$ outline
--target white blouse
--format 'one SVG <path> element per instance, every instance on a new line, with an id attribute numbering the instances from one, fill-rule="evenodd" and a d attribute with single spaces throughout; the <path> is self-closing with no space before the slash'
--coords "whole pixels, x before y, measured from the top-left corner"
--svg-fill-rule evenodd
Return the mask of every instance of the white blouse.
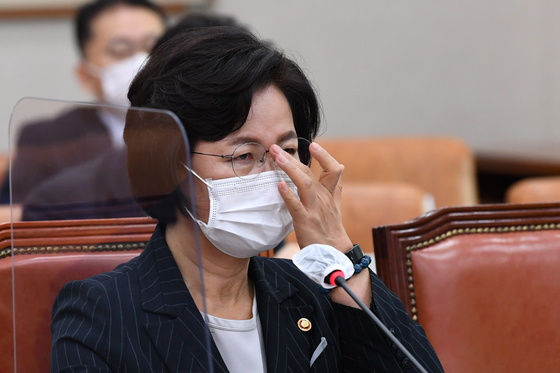
<path id="1" fill-rule="evenodd" d="M 260 373 L 266 373 L 266 358 L 261 324 L 258 315 L 256 298 L 256 294 L 253 299 L 252 313 L 253 317 L 248 320 L 233 320 L 225 319 L 203 314 L 203 318 L 207 316 L 209 329 L 215 343 L 230 373 L 245 373 L 249 372 Z"/>

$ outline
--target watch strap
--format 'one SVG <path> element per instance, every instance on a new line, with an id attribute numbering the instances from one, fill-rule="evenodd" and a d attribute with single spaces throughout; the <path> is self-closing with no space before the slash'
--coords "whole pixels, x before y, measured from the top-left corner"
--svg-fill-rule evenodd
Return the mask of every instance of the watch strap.
<path id="1" fill-rule="evenodd" d="M 345 253 L 345 254 L 351 261 L 354 265 L 359 264 L 361 259 L 365 256 L 365 255 L 362 249 L 359 244 L 354 244 L 352 248 L 352 249 Z"/>

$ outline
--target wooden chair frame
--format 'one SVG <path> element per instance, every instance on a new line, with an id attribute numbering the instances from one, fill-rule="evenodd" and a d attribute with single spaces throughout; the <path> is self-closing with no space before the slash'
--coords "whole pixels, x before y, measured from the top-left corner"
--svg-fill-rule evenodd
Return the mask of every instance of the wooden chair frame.
<path id="1" fill-rule="evenodd" d="M 86 250 L 96 250 L 103 249 L 103 247 L 91 247 L 91 245 L 110 244 L 117 244 L 129 242 L 138 244 L 147 242 L 155 229 L 156 221 L 150 218 L 128 218 L 122 219 L 74 220 L 23 222 L 14 222 L 13 225 L 15 254 L 54 252 L 70 252 L 75 250 L 82 251 L 74 245 L 82 246 Z M 11 223 L 1 223 L 0 228 L 0 247 L 0 259 L 11 254 Z"/>
<path id="2" fill-rule="evenodd" d="M 62 259 L 87 260 L 91 256 L 104 256 L 109 264 L 127 261 L 140 254 L 154 230 L 156 222 L 149 218 L 131 218 L 127 219 L 79 220 L 67 221 L 13 222 L 13 241 L 14 247 L 12 251 L 12 224 L 6 223 L 0 224 L 0 314 L 5 322 L 0 325 L 0 371 L 14 371 L 13 357 L 12 287 L 20 284 L 20 268 L 33 263 L 36 258 Z M 37 352 L 34 361 L 18 358 L 18 371 L 29 372 L 38 369 L 37 365 L 48 364 L 49 347 L 46 342 L 45 351 Z M 41 311 L 36 311 L 36 317 L 48 323 L 48 305 L 41 304 Z M 18 339 L 18 349 L 28 350 L 33 348 L 33 341 L 24 339 L 21 343 Z M 22 294 L 24 300 L 18 298 L 17 303 L 23 302 L 33 304 L 33 299 L 27 299 L 28 295 Z M 49 332 L 47 327 L 42 333 L 41 341 L 48 339 L 44 334 Z M 18 272 L 12 272 L 12 265 L 13 264 Z M 111 251 L 111 259 L 106 255 Z M 11 281 L 15 276 L 15 284 Z M 48 297 L 46 290 L 44 296 Z"/>
<path id="3" fill-rule="evenodd" d="M 413 319 L 418 320 L 416 305 L 414 283 L 414 269 L 410 260 L 412 251 L 419 250 L 456 235 L 494 233 L 534 230 L 560 229 L 560 203 L 548 203 L 544 204 L 512 204 L 482 205 L 445 208 L 428 213 L 415 220 L 403 224 L 373 228 L 373 235 L 375 254 L 378 274 L 387 286 L 398 296 Z"/>
<path id="4" fill-rule="evenodd" d="M 156 221 L 149 218 L 125 218 L 118 219 L 22 222 L 13 222 L 13 241 L 14 247 L 12 251 L 12 225 L 8 223 L 0 224 L 0 316 L 4 321 L 0 326 L 0 371 L 14 371 L 13 360 L 13 316 L 12 286 L 22 291 L 20 279 L 29 274 L 28 264 L 32 264 L 39 258 L 64 268 L 67 260 L 71 263 L 81 262 L 83 272 L 79 274 L 84 278 L 111 269 L 119 263 L 127 261 L 140 254 L 149 240 L 156 226 Z M 26 314 L 36 319 L 31 324 L 42 328 L 41 332 L 35 332 L 31 338 L 24 330 L 24 336 L 16 338 L 19 351 L 28 351 L 22 357 L 18 352 L 18 372 L 30 372 L 48 370 L 48 361 L 50 353 L 48 326 L 50 322 L 50 310 L 48 302 L 53 300 L 60 288 L 56 288 L 52 294 L 53 289 L 40 290 L 40 308 L 26 309 Z M 33 305 L 37 300 L 32 295 L 19 291 L 16 303 Z M 71 278 L 65 273 L 56 272 L 59 277 L 55 283 L 62 287 L 61 278 L 65 278 L 64 282 L 79 278 Z M 97 257 L 97 263 L 104 262 L 101 267 L 87 265 L 92 257 Z M 272 249 L 260 255 L 273 256 Z M 41 347 L 40 351 L 34 350 L 39 339 Z M 19 322 L 16 331 L 18 336 L 22 333 Z M 28 359 L 29 351 L 33 351 L 34 359 Z M 11 269 L 14 264 L 16 272 Z M 16 315 L 21 313 L 16 309 Z M 98 272 L 99 268 L 105 268 Z"/>

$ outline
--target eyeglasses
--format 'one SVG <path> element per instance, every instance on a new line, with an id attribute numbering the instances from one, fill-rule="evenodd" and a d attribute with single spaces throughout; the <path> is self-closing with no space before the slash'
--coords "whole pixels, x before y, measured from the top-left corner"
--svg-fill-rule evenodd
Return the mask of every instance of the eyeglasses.
<path id="1" fill-rule="evenodd" d="M 158 39 L 157 34 L 150 33 L 141 40 L 139 41 L 134 41 L 127 38 L 122 38 L 118 37 L 111 40 L 104 49 L 105 53 L 116 61 L 122 60 L 130 57 L 137 53 L 145 52 L 146 53 L 150 53 Z"/>
<path id="2" fill-rule="evenodd" d="M 260 143 L 254 142 L 247 142 L 236 147 L 231 155 L 224 155 L 195 152 L 191 152 L 194 154 L 218 157 L 231 160 L 233 170 L 236 176 L 242 179 L 251 179 L 259 175 L 262 171 L 266 161 L 268 151 Z M 286 139 L 280 146 L 282 149 L 308 167 L 311 162 L 311 156 L 309 150 L 310 141 L 300 137 Z"/>

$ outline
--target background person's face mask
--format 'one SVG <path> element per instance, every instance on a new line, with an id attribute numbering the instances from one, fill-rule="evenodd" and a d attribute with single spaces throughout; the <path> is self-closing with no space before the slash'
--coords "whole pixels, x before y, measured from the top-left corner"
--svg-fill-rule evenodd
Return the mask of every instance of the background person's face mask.
<path id="1" fill-rule="evenodd" d="M 198 225 L 203 233 L 212 244 L 221 251 L 236 258 L 248 258 L 259 254 L 275 247 L 293 230 L 292 219 L 277 188 L 279 181 L 285 181 L 292 191 L 297 194 L 297 189 L 286 173 L 282 171 L 271 171 L 263 172 L 253 179 L 246 180 L 235 177 L 217 180 L 208 179 L 203 181 L 194 171 L 190 170 L 198 178 L 207 185 L 210 202 L 210 207 L 208 223 L 197 220 Z"/>
<path id="2" fill-rule="evenodd" d="M 127 97 L 130 84 L 148 57 L 148 53 L 142 52 L 125 59 L 101 68 L 94 67 L 94 74 L 100 79 L 101 83 L 103 98 L 104 102 L 115 105 L 124 106 L 130 106 L 130 102 Z"/>

